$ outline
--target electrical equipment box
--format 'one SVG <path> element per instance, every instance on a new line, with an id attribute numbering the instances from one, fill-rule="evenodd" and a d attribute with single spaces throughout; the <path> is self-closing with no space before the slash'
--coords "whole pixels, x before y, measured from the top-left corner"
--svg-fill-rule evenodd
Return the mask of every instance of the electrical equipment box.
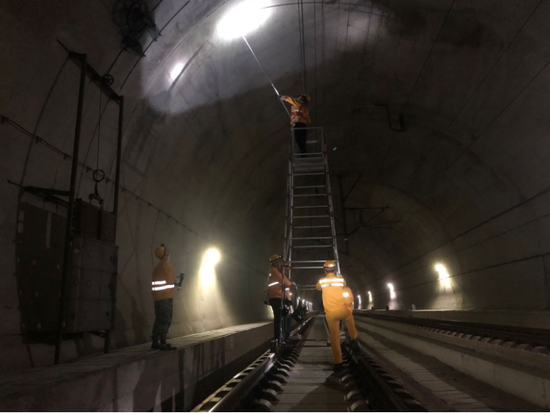
<path id="1" fill-rule="evenodd" d="M 116 285 L 118 248 L 114 243 L 114 216 L 78 199 L 73 227 L 68 303 L 65 333 L 87 332 L 112 329 L 114 321 L 114 309 Z M 20 300 L 21 326 L 23 332 L 53 332 L 57 330 L 63 261 L 66 217 L 57 213 L 54 208 L 50 211 L 27 203 L 22 203 L 19 211 L 16 241 L 16 271 Z"/>
<path id="2" fill-rule="evenodd" d="M 117 265 L 117 253 L 118 247 L 111 243 L 99 240 L 78 236 L 73 237 L 68 310 L 66 332 L 84 332 L 111 329 L 113 316 L 112 314 L 114 283 L 116 283 Z"/>

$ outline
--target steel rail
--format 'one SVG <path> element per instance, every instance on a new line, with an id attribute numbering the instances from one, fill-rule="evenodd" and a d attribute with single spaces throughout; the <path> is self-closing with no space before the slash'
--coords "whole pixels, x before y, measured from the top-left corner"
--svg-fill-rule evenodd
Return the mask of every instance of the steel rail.
<path id="1" fill-rule="evenodd" d="M 370 312 L 361 312 L 355 311 L 354 315 L 362 317 L 412 325 L 437 329 L 443 331 L 449 331 L 468 334 L 475 336 L 488 337 L 490 338 L 516 342 L 519 344 L 528 344 L 534 346 L 543 346 L 550 347 L 550 330 L 512 326 L 505 326 L 490 324 L 431 319 L 409 318 L 387 315 L 381 315 Z"/>

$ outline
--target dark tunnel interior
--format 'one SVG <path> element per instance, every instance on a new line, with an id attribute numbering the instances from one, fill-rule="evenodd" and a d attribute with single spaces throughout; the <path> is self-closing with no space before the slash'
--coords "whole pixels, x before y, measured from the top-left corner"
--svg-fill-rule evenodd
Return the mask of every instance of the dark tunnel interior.
<path id="1" fill-rule="evenodd" d="M 220 25 L 239 0 L 104 0 L 91 2 L 3 0 L 0 4 L 0 181 L 3 189 L 0 205 L 0 373 L 52 365 L 63 267 L 63 242 L 68 211 L 66 203 L 57 202 L 70 185 L 75 128 L 81 124 L 79 156 L 75 172 L 75 196 L 88 205 L 103 199 L 102 221 L 112 246 L 93 245 L 94 254 L 82 258 L 98 268 L 113 265 L 116 303 L 97 302 L 82 310 L 95 326 L 112 319 L 111 349 L 119 349 L 149 342 L 154 319 L 150 282 L 155 248 L 165 243 L 176 272 L 186 276 L 175 298 L 170 338 L 272 319 L 271 309 L 262 302 L 271 254 L 284 254 L 289 145 L 293 145 L 287 116 L 273 90 L 292 97 L 308 92 L 313 127 L 322 127 L 327 147 L 341 273 L 357 297 L 356 307 L 396 310 L 542 311 L 550 309 L 550 173 L 546 173 L 550 151 L 550 1 L 544 0 L 315 0 L 254 0 L 254 10 L 243 19 Z M 103 351 L 104 337 L 77 329 L 64 337 L 60 360 L 69 361 Z M 81 72 L 77 57 L 83 55 L 102 80 L 83 79 L 82 118 L 77 118 Z M 127 9 L 137 4 L 145 10 L 156 29 L 136 30 Z M 297 271 L 292 280 L 299 285 L 314 285 L 323 271 Z M 313 291 L 297 293 L 321 309 L 321 294 Z M 124 97 L 124 105 L 108 97 L 102 87 Z M 78 287 L 107 294 L 92 282 Z M 99 258 L 115 252 L 118 259 L 109 264 Z M 96 170 L 104 171 L 105 179 L 95 184 Z M 253 54 L 238 33 L 244 29 Z"/>

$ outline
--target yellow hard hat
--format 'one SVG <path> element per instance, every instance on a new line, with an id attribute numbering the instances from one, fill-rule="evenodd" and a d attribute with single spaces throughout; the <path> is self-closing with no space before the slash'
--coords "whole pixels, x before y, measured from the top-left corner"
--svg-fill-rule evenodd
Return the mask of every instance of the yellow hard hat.
<path id="1" fill-rule="evenodd" d="M 326 260 L 323 266 L 325 270 L 329 272 L 333 272 L 336 271 L 336 264 L 334 260 Z"/>
<path id="2" fill-rule="evenodd" d="M 158 259 L 162 259 L 166 256 L 167 252 L 167 250 L 163 243 L 161 246 L 157 247 L 155 250 L 155 255 Z"/>
<path id="3" fill-rule="evenodd" d="M 275 254 L 270 257 L 270 263 L 273 263 L 278 260 L 282 258 L 280 257 L 282 256 Z"/>

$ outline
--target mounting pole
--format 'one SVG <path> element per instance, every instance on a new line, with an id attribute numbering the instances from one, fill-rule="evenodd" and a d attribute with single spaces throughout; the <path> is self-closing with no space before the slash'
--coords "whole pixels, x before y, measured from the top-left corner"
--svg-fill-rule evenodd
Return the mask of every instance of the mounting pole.
<path id="1" fill-rule="evenodd" d="M 79 162 L 79 152 L 83 110 L 86 74 L 87 54 L 81 54 L 77 56 L 81 62 L 80 81 L 77 108 L 77 114 L 75 128 L 75 135 L 73 149 L 70 185 L 65 235 L 64 254 L 62 273 L 57 335 L 55 347 L 54 364 L 59 364 L 62 337 L 63 332 L 66 327 L 66 316 L 68 304 L 69 282 L 71 267 L 72 245 L 72 231 L 74 210 L 77 174 Z"/>

